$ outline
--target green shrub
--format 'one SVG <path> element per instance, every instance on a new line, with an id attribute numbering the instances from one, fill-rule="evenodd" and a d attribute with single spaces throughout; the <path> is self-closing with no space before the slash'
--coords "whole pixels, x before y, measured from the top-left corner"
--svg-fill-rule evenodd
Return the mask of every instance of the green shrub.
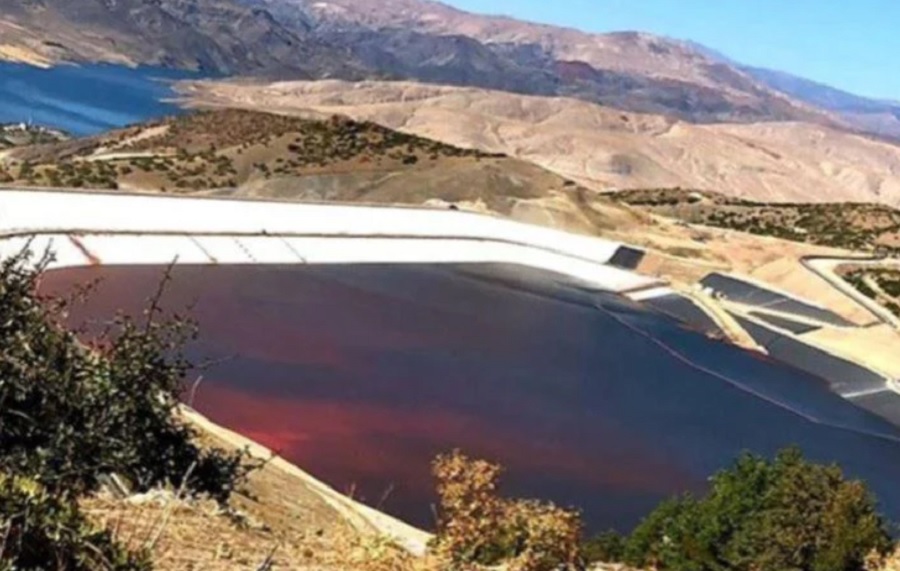
<path id="1" fill-rule="evenodd" d="M 885 306 L 891 313 L 898 317 L 900 317 L 900 307 L 897 303 L 891 302 L 886 302 Z"/>
<path id="2" fill-rule="evenodd" d="M 607 531 L 596 536 L 584 542 L 582 546 L 582 555 L 586 561 L 593 563 L 600 562 L 615 562 L 624 560 L 625 552 L 626 542 L 624 537 L 614 531 Z"/>
<path id="3" fill-rule="evenodd" d="M 883 273 L 877 275 L 879 285 L 881 286 L 885 293 L 896 298 L 900 298 L 900 273 L 895 272 L 891 272 L 886 275 Z"/>
<path id="4" fill-rule="evenodd" d="M 876 512 L 874 500 L 861 482 L 847 481 L 838 467 L 818 465 L 806 461 L 798 450 L 793 448 L 780 452 L 772 463 L 751 454 L 744 454 L 731 469 L 720 472 L 713 478 L 711 491 L 703 498 L 682 497 L 664 503 L 638 527 L 627 541 L 624 558 L 629 564 L 679 571 L 757 570 L 855 571 L 863 569 L 865 557 L 872 552 L 885 553 L 890 544 L 885 522 Z"/>
<path id="5" fill-rule="evenodd" d="M 864 280 L 864 273 L 860 272 L 855 272 L 847 276 L 847 281 L 862 294 L 867 297 L 877 300 L 878 296 L 877 292 L 870 287 Z"/>
<path id="6" fill-rule="evenodd" d="M 149 571 L 152 567 L 146 554 L 129 552 L 118 545 L 109 531 L 95 529 L 81 514 L 75 502 L 62 500 L 32 480 L 0 474 L 0 530 L 3 540 L 0 556 L 0 571 L 28 570 L 103 571 Z"/>
<path id="7" fill-rule="evenodd" d="M 118 473 L 143 490 L 160 485 L 184 486 L 189 492 L 206 494 L 224 503 L 251 469 L 242 461 L 244 454 L 202 449 L 194 443 L 196 432 L 180 420 L 176 414 L 186 372 L 192 366 L 181 355 L 182 346 L 196 334 L 193 324 L 184 320 L 157 322 L 158 310 L 153 304 L 142 322 L 120 316 L 88 347 L 61 323 L 65 303 L 37 298 L 35 291 L 44 263 L 31 268 L 24 253 L 0 263 L 0 419 L 0 472 L 31 478 L 54 494 L 74 498 L 97 488 L 102 474 Z"/>

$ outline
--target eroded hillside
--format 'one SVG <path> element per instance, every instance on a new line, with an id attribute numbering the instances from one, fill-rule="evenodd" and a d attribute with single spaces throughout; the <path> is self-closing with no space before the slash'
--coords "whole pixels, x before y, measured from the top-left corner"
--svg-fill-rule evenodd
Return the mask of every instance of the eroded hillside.
<path id="1" fill-rule="evenodd" d="M 316 113 L 341 114 L 462 147 L 513 156 L 536 164 L 596 190 L 683 187 L 717 191 L 730 196 L 764 201 L 817 202 L 856 201 L 900 205 L 900 146 L 809 123 L 787 122 L 699 125 L 682 122 L 664 116 L 630 113 L 567 98 L 542 98 L 486 90 L 389 82 L 346 83 L 328 80 L 324 82 L 235 83 L 215 82 L 184 84 L 182 88 L 190 103 L 199 106 L 237 106 L 295 114 Z"/>

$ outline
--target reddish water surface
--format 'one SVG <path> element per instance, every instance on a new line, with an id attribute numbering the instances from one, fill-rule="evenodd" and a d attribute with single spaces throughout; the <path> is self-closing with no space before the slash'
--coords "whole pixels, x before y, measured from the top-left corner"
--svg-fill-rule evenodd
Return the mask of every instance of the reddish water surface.
<path id="1" fill-rule="evenodd" d="M 206 358 L 234 357 L 206 373 L 195 400 L 195 407 L 215 420 L 270 447 L 335 487 L 424 527 L 432 523 L 430 461 L 438 453 L 456 448 L 503 463 L 508 493 L 546 499 L 581 508 L 591 529 L 630 528 L 661 499 L 673 493 L 702 490 L 710 473 L 728 464 L 743 449 L 770 454 L 785 445 L 797 443 L 814 459 L 840 462 L 852 475 L 865 478 L 879 494 L 889 515 L 900 516 L 900 430 L 829 392 L 824 381 L 681 328 L 672 320 L 611 295 L 590 293 L 552 275 L 506 266 L 236 266 L 178 267 L 163 302 L 174 311 L 192 305 L 203 334 L 191 353 Z M 72 317 L 77 322 L 107 318 L 120 308 L 137 312 L 158 285 L 161 267 L 105 267 L 52 271 L 42 285 L 45 292 L 60 292 L 101 277 L 99 289 Z"/>

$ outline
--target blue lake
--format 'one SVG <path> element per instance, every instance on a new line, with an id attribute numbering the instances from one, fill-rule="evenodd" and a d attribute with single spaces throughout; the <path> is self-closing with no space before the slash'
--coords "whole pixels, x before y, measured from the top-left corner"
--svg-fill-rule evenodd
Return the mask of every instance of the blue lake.
<path id="1" fill-rule="evenodd" d="M 58 66 L 47 70 L 26 65 L 0 62 L 0 122 L 23 122 L 31 120 L 36 124 L 59 128 L 75 135 L 90 135 L 113 128 L 179 112 L 178 105 L 164 101 L 172 97 L 171 82 L 176 80 L 198 78 L 196 73 L 153 67 L 130 68 L 112 65 Z"/>

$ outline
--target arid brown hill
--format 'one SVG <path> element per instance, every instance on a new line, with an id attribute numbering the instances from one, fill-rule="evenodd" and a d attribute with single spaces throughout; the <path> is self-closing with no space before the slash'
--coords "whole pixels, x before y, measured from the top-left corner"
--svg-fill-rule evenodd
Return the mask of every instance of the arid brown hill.
<path id="1" fill-rule="evenodd" d="M 736 123 L 697 125 L 658 115 L 629 113 L 568 98 L 532 97 L 494 91 L 393 82 L 350 83 L 330 81 L 326 82 L 234 83 L 208 83 L 184 87 L 186 95 L 198 105 L 240 106 L 294 113 L 311 110 L 328 114 L 338 113 L 463 147 L 504 153 L 536 164 L 596 190 L 684 187 L 717 191 L 730 196 L 769 202 L 877 202 L 900 206 L 900 146 L 805 122 Z"/>
<path id="2" fill-rule="evenodd" d="M 459 206 L 587 232 L 596 232 L 600 216 L 590 205 L 596 201 L 610 204 L 597 193 L 535 165 L 497 153 L 469 150 L 385 128 L 370 122 L 359 122 L 337 116 L 310 119 L 238 110 L 221 110 L 186 115 L 68 142 L 19 148 L 0 154 L 0 180 L 6 184 L 74 188 L 102 188 L 128 191 L 390 204 Z"/>

